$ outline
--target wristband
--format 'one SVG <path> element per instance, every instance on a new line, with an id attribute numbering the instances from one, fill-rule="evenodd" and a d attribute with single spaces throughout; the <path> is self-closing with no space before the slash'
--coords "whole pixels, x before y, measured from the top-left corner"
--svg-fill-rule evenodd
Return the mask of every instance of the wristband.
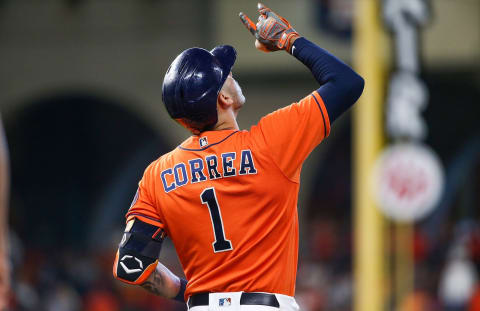
<path id="1" fill-rule="evenodd" d="M 185 303 L 184 295 L 185 293 L 187 282 L 185 279 L 181 278 L 180 279 L 180 289 L 178 293 L 174 298 L 174 300 Z"/>

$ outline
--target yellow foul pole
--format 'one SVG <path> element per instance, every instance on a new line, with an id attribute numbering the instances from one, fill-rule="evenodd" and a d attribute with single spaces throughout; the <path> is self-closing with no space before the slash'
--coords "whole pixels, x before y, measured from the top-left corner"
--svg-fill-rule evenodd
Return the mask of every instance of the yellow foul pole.
<path id="1" fill-rule="evenodd" d="M 355 255 L 354 268 L 355 272 L 354 311 L 379 311 L 384 309 L 384 258 L 384 224 L 383 217 L 374 204 L 371 186 L 371 176 L 374 163 L 381 149 L 383 140 L 382 111 L 384 92 L 384 78 L 385 68 L 383 48 L 385 42 L 380 19 L 380 0 L 355 0 L 355 8 L 354 65 L 356 69 L 365 79 L 365 91 L 354 109 L 353 116 L 354 182 L 354 216 Z"/>

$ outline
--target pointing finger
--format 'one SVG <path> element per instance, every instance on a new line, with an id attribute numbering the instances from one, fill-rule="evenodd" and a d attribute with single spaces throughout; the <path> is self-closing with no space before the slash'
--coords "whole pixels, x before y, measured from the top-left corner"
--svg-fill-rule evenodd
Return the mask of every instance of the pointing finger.
<path id="1" fill-rule="evenodd" d="M 271 12 L 271 9 L 267 7 L 263 4 L 262 3 L 258 3 L 257 7 L 260 14 L 265 15 L 269 16 L 268 15 L 268 12 Z"/>
<path id="2" fill-rule="evenodd" d="M 239 16 L 242 22 L 245 26 L 252 34 L 253 35 L 255 35 L 256 31 L 256 26 L 254 22 L 246 15 L 242 12 L 241 13 L 240 11 Z"/>

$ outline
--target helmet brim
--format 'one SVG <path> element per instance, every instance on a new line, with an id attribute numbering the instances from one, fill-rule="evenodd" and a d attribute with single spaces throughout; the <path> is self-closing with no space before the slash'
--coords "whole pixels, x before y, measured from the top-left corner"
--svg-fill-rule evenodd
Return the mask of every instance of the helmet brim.
<path id="1" fill-rule="evenodd" d="M 236 56 L 237 54 L 236 50 L 232 46 L 226 45 L 222 45 L 216 47 L 209 52 L 219 61 L 217 62 L 219 62 L 223 72 L 222 80 L 222 86 L 229 74 L 236 60 Z"/>

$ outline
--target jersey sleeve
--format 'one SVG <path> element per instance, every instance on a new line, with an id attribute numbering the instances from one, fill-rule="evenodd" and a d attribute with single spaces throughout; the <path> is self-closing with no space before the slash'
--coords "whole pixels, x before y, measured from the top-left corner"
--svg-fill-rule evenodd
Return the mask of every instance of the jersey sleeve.
<path id="1" fill-rule="evenodd" d="M 162 218 L 157 209 L 154 198 L 154 192 L 155 190 L 151 176 L 151 165 L 145 171 L 143 176 L 138 185 L 137 191 L 129 209 L 126 215 L 126 220 L 127 222 L 133 218 L 137 218 L 145 222 L 159 227 L 162 229 L 165 227 Z"/>
<path id="2" fill-rule="evenodd" d="M 254 130 L 252 127 L 253 132 L 258 132 L 263 138 L 266 151 L 270 153 L 273 161 L 283 173 L 286 177 L 295 182 L 299 182 L 301 166 L 307 157 L 316 146 L 325 138 L 330 134 L 330 120 L 324 103 L 320 95 L 315 91 L 298 102 L 278 110 L 262 118 Z"/>

